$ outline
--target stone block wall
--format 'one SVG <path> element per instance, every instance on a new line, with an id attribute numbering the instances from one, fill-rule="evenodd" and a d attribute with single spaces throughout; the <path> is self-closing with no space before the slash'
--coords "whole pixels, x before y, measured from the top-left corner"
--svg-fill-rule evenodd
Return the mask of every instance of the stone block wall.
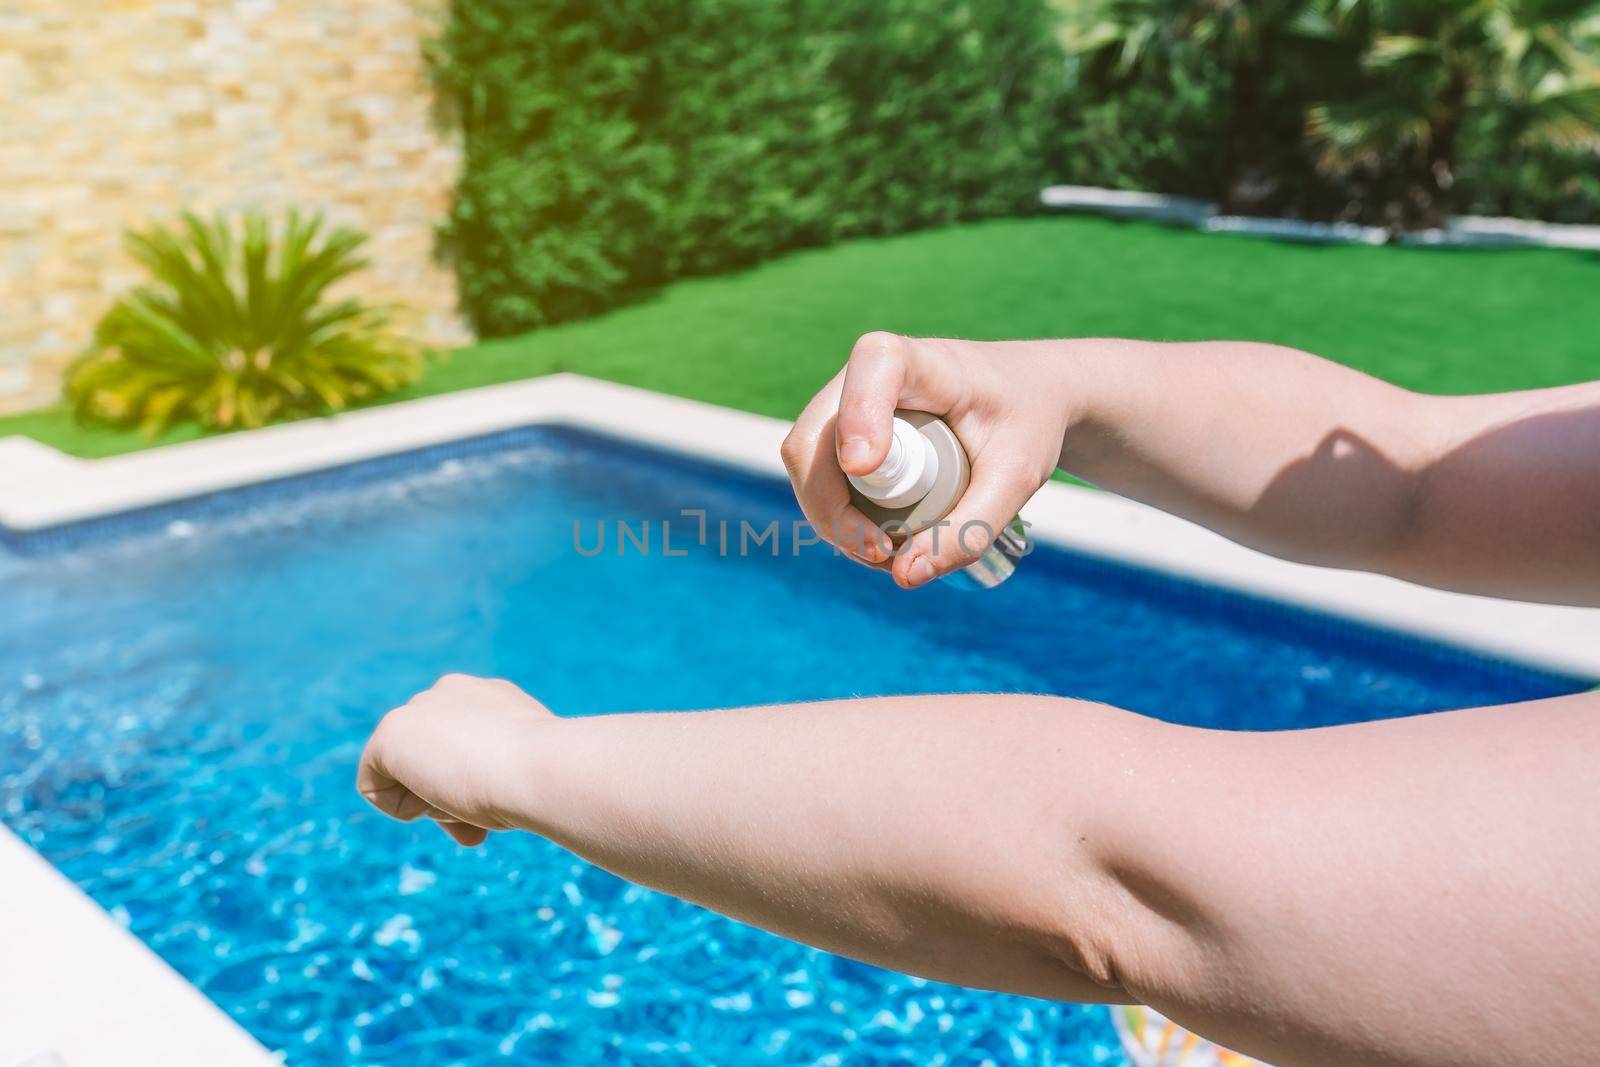
<path id="1" fill-rule="evenodd" d="M 414 308 L 416 332 L 438 344 L 460 343 L 468 337 L 457 315 L 453 276 L 433 261 L 434 225 L 446 209 L 460 154 L 435 128 L 421 47 L 435 25 L 437 0 L 0 0 L 0 412 L 47 403 L 58 395 L 61 369 L 86 342 L 99 315 L 117 293 L 139 277 L 121 249 L 124 226 L 174 216 L 178 211 L 297 205 L 366 231 L 373 265 L 350 289 Z"/>

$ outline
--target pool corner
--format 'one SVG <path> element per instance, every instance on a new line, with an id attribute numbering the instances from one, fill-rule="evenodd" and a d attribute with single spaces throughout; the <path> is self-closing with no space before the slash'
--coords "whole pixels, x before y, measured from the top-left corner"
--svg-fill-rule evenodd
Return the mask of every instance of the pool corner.
<path id="1" fill-rule="evenodd" d="M 0 1067 L 263 1067 L 280 1062 L 276 1058 L 4 825 L 0 825 L 0 883 L 4 883 L 5 905 L 0 914 L 0 1026 Z"/>

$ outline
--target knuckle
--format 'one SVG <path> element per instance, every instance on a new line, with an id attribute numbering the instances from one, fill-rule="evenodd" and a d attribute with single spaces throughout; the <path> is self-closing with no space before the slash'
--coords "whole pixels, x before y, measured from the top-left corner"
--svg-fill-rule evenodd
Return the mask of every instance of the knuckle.
<path id="1" fill-rule="evenodd" d="M 939 531 L 939 536 L 930 540 L 926 547 L 929 558 L 941 573 L 963 566 L 979 558 L 986 549 L 994 536 L 992 528 L 984 519 L 967 518 L 948 525 Z"/>
<path id="2" fill-rule="evenodd" d="M 481 690 L 494 687 L 500 680 L 457 672 L 453 672 L 442 676 L 430 692 L 446 692 L 466 690 Z"/>
<path id="3" fill-rule="evenodd" d="M 780 446 L 780 455 L 785 466 L 789 471 L 793 472 L 803 458 L 806 443 L 798 429 L 792 429 L 786 436 Z"/>
<path id="4" fill-rule="evenodd" d="M 397 728 L 398 718 L 410 705 L 405 705 L 387 712 L 373 728 L 361 758 L 364 763 L 375 764 L 380 762 L 380 754 L 385 750 Z"/>
<path id="5" fill-rule="evenodd" d="M 898 358 L 901 354 L 906 340 L 899 335 L 885 331 L 871 331 L 860 336 L 852 349 L 851 361 L 856 363 L 869 362 L 878 362 Z"/>
<path id="6" fill-rule="evenodd" d="M 974 561 L 983 555 L 994 542 L 997 534 L 996 528 L 986 522 L 981 522 L 970 528 L 965 535 L 958 535 L 955 551 L 958 563 L 962 565 Z"/>

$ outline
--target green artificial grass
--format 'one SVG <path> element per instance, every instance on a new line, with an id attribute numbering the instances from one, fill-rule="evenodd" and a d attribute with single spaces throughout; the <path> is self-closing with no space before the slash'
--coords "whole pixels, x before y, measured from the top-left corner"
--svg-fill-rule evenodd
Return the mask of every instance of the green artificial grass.
<path id="1" fill-rule="evenodd" d="M 1459 250 L 1350 246 L 1315 247 L 1080 217 L 1039 217 L 981 223 L 796 253 L 733 275 L 682 281 L 603 317 L 471 346 L 440 359 L 419 384 L 389 398 L 399 400 L 567 370 L 789 419 L 844 361 L 856 336 L 871 329 L 977 339 L 1092 335 L 1167 339 L 1248 338 L 1301 347 L 1415 389 L 1444 393 L 1486 392 L 1561 384 L 1600 376 L 1600 254 L 1536 249 Z M 82 457 L 102 456 L 198 436 L 184 427 L 152 443 L 134 432 L 76 425 L 63 407 L 0 419 L 0 435 L 21 433 Z"/>

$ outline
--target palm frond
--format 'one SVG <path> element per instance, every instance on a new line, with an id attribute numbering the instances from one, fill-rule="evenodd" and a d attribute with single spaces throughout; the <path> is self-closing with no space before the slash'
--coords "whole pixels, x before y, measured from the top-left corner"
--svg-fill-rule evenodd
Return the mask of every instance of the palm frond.
<path id="1" fill-rule="evenodd" d="M 1406 34 L 1377 34 L 1372 40 L 1365 56 L 1368 67 L 1385 67 L 1409 60 L 1432 58 L 1437 49 L 1437 43 L 1421 36 Z"/>
<path id="2" fill-rule="evenodd" d="M 1600 150 L 1600 79 L 1574 83 L 1567 79 L 1550 77 L 1530 95 L 1521 132 L 1523 141 L 1530 143 L 1544 143 L 1560 148 L 1591 151 Z"/>
<path id="3" fill-rule="evenodd" d="M 1307 134 L 1320 150 L 1322 167 L 1336 172 L 1357 162 L 1394 171 L 1390 188 L 1431 189 L 1441 197 L 1451 177 L 1461 130 L 1491 126 L 1505 147 L 1536 142 L 1566 148 L 1591 148 L 1600 143 L 1600 107 L 1594 87 L 1600 84 L 1600 0 L 1328 0 L 1331 17 L 1361 50 L 1364 84 L 1335 91 L 1308 113 Z"/>
<path id="4" fill-rule="evenodd" d="M 1321 148 L 1325 166 L 1342 167 L 1382 156 L 1398 148 L 1427 144 L 1430 132 L 1427 116 L 1389 97 L 1375 94 L 1350 101 L 1318 105 L 1308 111 L 1307 134 Z"/>
<path id="5" fill-rule="evenodd" d="M 413 381 L 420 375 L 426 351 L 393 330 L 391 310 L 353 297 L 329 300 L 329 289 L 367 266 L 359 251 L 366 238 L 354 229 L 327 227 L 322 216 L 289 211 L 276 226 L 264 213 L 252 212 L 235 221 L 184 214 L 176 227 L 153 225 L 126 235 L 128 252 L 150 274 L 150 282 L 121 296 L 96 325 L 94 345 L 69 368 L 65 390 L 79 417 L 138 426 L 152 435 L 179 421 L 193 420 L 217 429 L 260 426 L 277 419 L 337 411 Z"/>

